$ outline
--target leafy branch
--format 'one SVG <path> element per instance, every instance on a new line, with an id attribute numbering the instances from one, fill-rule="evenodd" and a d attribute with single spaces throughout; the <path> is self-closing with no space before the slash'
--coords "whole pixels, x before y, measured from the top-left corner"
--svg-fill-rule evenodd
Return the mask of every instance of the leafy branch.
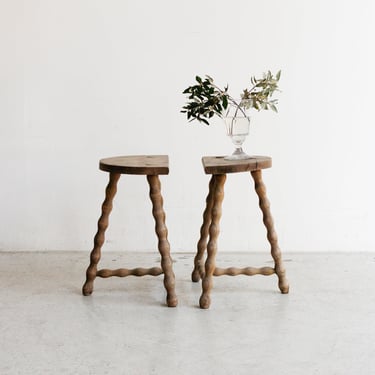
<path id="1" fill-rule="evenodd" d="M 281 70 L 274 76 L 270 71 L 264 73 L 262 78 L 251 77 L 251 88 L 245 88 L 241 94 L 241 99 L 239 103 L 228 93 L 228 85 L 223 89 L 219 88 L 211 77 L 206 75 L 204 80 L 200 76 L 195 76 L 196 84 L 185 89 L 182 93 L 188 95 L 188 100 L 186 104 L 182 109 L 181 112 L 186 114 L 189 121 L 197 120 L 209 126 L 209 119 L 216 115 L 222 118 L 229 112 L 229 106 L 233 106 L 236 108 L 235 113 L 236 117 L 239 112 L 246 116 L 245 111 L 251 108 L 258 110 L 272 110 L 277 112 L 277 99 L 271 99 L 274 92 L 278 91 L 278 84 L 281 74 Z"/>

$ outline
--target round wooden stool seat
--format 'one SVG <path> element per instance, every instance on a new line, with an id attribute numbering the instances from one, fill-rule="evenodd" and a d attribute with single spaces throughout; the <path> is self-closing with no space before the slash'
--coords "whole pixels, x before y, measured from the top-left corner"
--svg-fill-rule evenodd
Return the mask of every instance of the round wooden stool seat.
<path id="1" fill-rule="evenodd" d="M 271 168 L 272 164 L 272 158 L 267 156 L 251 156 L 251 158 L 243 160 L 225 160 L 223 156 L 208 156 L 202 158 L 202 162 L 204 167 L 205 174 L 222 174 L 244 172 L 248 172 L 261 169 Z"/>
<path id="2" fill-rule="evenodd" d="M 104 171 L 123 174 L 144 175 L 165 175 L 169 174 L 169 160 L 167 155 L 136 155 L 132 156 L 120 156 L 101 159 L 99 163 L 99 168 Z"/>

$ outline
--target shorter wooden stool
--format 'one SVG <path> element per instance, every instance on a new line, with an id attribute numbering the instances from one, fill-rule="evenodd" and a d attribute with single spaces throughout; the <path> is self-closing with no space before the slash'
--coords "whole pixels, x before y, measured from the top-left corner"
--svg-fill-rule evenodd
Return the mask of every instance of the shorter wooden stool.
<path id="1" fill-rule="evenodd" d="M 137 276 L 151 275 L 156 276 L 164 273 L 164 285 L 167 292 L 167 296 L 166 300 L 169 307 L 175 307 L 177 304 L 177 297 L 175 293 L 175 276 L 172 269 L 172 260 L 170 254 L 170 245 L 167 238 L 168 231 L 165 222 L 165 213 L 163 209 L 163 199 L 161 193 L 161 187 L 159 175 L 167 175 L 169 172 L 169 163 L 168 156 L 164 155 L 148 155 L 144 156 L 124 156 L 108 158 L 100 160 L 99 166 L 100 170 L 109 172 L 109 182 L 107 186 L 105 199 L 102 205 L 102 213 L 98 223 L 98 229 L 94 239 L 94 247 L 91 253 L 89 266 L 86 273 L 86 280 L 82 290 L 84 296 L 90 295 L 93 291 L 93 284 L 96 277 L 100 277 L 105 278 L 113 276 L 124 277 L 132 275 Z M 112 209 L 112 202 L 117 190 L 117 183 L 121 174 L 140 175 L 146 175 L 150 190 L 150 197 L 152 204 L 152 211 L 155 222 L 155 229 L 158 239 L 158 247 L 161 257 L 161 267 L 128 269 L 122 268 L 114 270 L 104 269 L 98 270 L 97 267 L 101 257 L 101 248 L 105 239 L 105 232 L 108 226 L 109 220 L 109 215 Z"/>
<path id="2" fill-rule="evenodd" d="M 202 292 L 199 303 L 201 308 L 207 309 L 211 305 L 210 292 L 213 285 L 212 276 L 230 275 L 231 276 L 241 275 L 241 274 L 250 276 L 258 274 L 267 275 L 277 274 L 279 281 L 279 288 L 282 293 L 288 293 L 289 287 L 285 274 L 281 253 L 270 210 L 270 205 L 266 195 L 266 189 L 262 179 L 261 169 L 270 168 L 272 164 L 272 158 L 265 156 L 255 156 L 250 159 L 245 160 L 231 161 L 224 160 L 224 157 L 203 157 L 202 160 L 205 172 L 212 175 L 209 185 L 209 192 L 206 201 L 206 206 L 203 216 L 203 222 L 200 232 L 200 239 L 197 246 L 197 253 L 194 260 L 194 269 L 192 273 L 192 281 L 197 282 L 202 278 Z M 233 267 L 227 268 L 220 268 L 216 267 L 215 261 L 217 250 L 217 242 L 219 234 L 219 224 L 222 212 L 222 203 L 224 196 L 224 186 L 227 173 L 237 173 L 240 172 L 250 172 L 255 184 L 255 190 L 259 199 L 259 205 L 263 214 L 263 221 L 267 231 L 267 238 L 271 246 L 271 254 L 274 260 L 274 268 L 270 267 L 254 268 L 255 267 L 237 268 Z M 203 261 L 203 256 L 207 249 L 207 257 L 205 263 Z"/>

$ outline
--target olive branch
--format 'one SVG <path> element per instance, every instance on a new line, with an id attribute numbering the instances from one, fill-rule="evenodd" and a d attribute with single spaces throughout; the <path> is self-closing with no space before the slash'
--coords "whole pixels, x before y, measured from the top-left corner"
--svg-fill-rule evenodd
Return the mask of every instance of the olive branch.
<path id="1" fill-rule="evenodd" d="M 270 99 L 275 91 L 279 91 L 278 84 L 281 74 L 279 70 L 275 76 L 269 71 L 263 74 L 262 78 L 251 77 L 251 87 L 243 90 L 239 103 L 228 93 L 228 85 L 222 89 L 215 84 L 213 78 L 207 75 L 203 79 L 199 76 L 195 76 L 196 84 L 188 87 L 182 93 L 188 95 L 188 101 L 182 108 L 181 113 L 186 113 L 188 121 L 196 120 L 209 126 L 209 119 L 216 115 L 222 118 L 228 113 L 230 105 L 235 107 L 235 117 L 240 113 L 246 117 L 246 110 L 253 108 L 257 110 L 272 110 L 277 112 L 278 99 Z"/>

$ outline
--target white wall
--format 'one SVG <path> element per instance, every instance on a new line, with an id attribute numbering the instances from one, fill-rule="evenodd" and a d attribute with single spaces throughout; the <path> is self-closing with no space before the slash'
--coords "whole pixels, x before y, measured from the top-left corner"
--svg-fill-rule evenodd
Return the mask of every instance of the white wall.
<path id="1" fill-rule="evenodd" d="M 273 168 L 263 172 L 281 245 L 284 251 L 371 251 L 375 248 L 373 229 L 375 210 L 373 166 L 374 154 L 374 63 L 375 7 L 372 0 L 349 1 L 251 0 L 180 1 L 172 0 L 145 1 L 115 0 L 0 0 L 0 149 L 2 172 L 0 191 L 1 216 L 0 250 L 90 250 L 108 175 L 98 170 L 98 160 L 103 157 L 125 154 L 170 154 L 170 175 L 161 177 L 172 251 L 195 251 L 209 179 L 202 171 L 200 156 L 230 153 L 232 148 L 219 121 L 209 127 L 187 122 L 179 111 L 185 100 L 180 91 L 193 82 L 195 74 L 210 74 L 221 84 L 229 83 L 234 95 L 247 85 L 251 75 L 259 75 L 265 70 L 282 70 L 279 114 L 261 113 L 253 115 L 252 133 L 245 145 L 249 153 L 271 155 L 274 161 Z M 125 177 L 121 179 L 107 236 L 106 250 L 148 250 L 156 248 L 146 182 L 143 177 Z M 264 228 L 248 174 L 228 175 L 219 246 L 221 250 L 263 250 L 266 245 Z"/>

